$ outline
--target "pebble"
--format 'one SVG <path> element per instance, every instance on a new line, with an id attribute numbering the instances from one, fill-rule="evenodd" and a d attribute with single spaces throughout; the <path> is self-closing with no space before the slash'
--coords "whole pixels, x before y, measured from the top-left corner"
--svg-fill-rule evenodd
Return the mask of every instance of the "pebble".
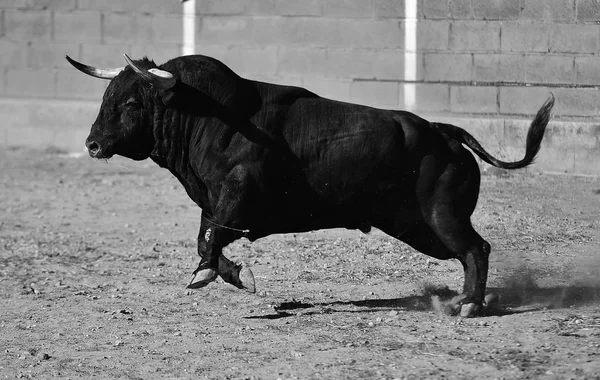
<path id="1" fill-rule="evenodd" d="M 398 311 L 394 310 L 393 310 L 389 312 L 389 316 L 393 317 L 398 315 Z"/>
<path id="2" fill-rule="evenodd" d="M 483 327 L 483 326 L 487 326 L 489 324 L 485 321 L 480 321 L 478 324 Z"/>

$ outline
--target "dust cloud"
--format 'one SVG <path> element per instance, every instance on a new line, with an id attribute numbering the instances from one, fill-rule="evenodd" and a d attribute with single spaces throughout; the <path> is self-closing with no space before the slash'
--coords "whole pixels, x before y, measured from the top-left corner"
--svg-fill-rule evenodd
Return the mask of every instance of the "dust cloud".
<path id="1" fill-rule="evenodd" d="M 584 275 L 582 270 L 575 270 L 566 278 L 564 273 L 546 273 L 543 277 L 540 271 L 529 267 L 524 263 L 519 263 L 519 267 L 505 268 L 505 276 L 498 282 L 499 286 L 487 288 L 485 302 L 484 315 L 498 315 L 529 310 L 571 308 L 575 308 L 587 305 L 600 305 L 600 267 L 587 266 Z M 418 298 L 423 302 L 427 302 L 430 309 L 441 315 L 457 315 L 460 310 L 459 304 L 465 296 L 445 286 L 435 285 L 426 283 L 421 285 Z M 559 283 L 562 285 L 539 285 L 550 277 L 555 284 Z"/>
<path id="2" fill-rule="evenodd" d="M 511 273 L 502 280 L 500 287 L 488 289 L 497 293 L 500 298 L 500 302 L 503 307 L 516 308 L 529 306 L 555 309 L 556 308 L 572 308 L 592 304 L 600 304 L 600 271 L 588 271 L 587 275 L 573 274 L 564 279 L 564 274 L 552 273 L 546 275 L 556 278 L 554 282 L 561 282 L 563 285 L 540 286 L 540 273 L 524 264 L 517 268 L 513 269 Z"/>

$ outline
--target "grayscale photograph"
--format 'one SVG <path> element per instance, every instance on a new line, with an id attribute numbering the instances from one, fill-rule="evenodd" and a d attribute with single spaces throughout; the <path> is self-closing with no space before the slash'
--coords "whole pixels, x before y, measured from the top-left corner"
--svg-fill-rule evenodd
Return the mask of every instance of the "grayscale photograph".
<path id="1" fill-rule="evenodd" d="M 600 379 L 600 0 L 0 0 L 0 379 L 221 379 L 225 380 L 300 379 L 574 379 Z"/>

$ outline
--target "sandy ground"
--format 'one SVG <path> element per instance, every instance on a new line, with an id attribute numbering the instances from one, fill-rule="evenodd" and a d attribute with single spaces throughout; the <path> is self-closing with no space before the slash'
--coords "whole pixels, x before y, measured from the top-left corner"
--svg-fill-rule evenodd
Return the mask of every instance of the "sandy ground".
<path id="1" fill-rule="evenodd" d="M 273 236 L 251 243 L 244 239 L 227 248 L 228 256 L 253 268 L 258 290 L 253 296 L 219 281 L 202 290 L 189 291 L 185 287 L 198 260 L 194 247 L 201 214 L 175 178 L 149 161 L 137 163 L 118 158 L 102 163 L 86 157 L 73 158 L 56 151 L 5 149 L 0 152 L 0 378 L 255 379 L 409 379 L 432 378 L 459 379 L 600 379 L 600 179 L 498 172 L 484 175 L 479 206 L 472 219 L 477 230 L 492 244 L 489 290 L 500 295 L 499 309 L 482 318 L 464 319 L 444 314 L 437 304 L 461 289 L 463 274 L 459 262 L 433 260 L 376 231 L 368 235 L 353 231 L 337 230 Z"/>

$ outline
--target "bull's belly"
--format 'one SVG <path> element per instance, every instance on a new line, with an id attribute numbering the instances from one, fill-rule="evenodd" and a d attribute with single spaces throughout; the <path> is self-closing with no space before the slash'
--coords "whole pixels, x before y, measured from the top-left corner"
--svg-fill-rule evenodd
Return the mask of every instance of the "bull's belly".
<path id="1" fill-rule="evenodd" d="M 357 229 L 367 233 L 373 227 L 378 227 L 390 223 L 397 223 L 398 218 L 405 220 L 407 224 L 420 217 L 416 199 L 407 189 L 397 184 L 386 184 L 385 188 L 381 186 L 364 192 L 336 194 L 330 191 L 322 192 L 318 198 L 313 195 L 288 197 L 285 201 L 270 209 L 268 213 L 262 213 L 254 224 L 253 235 L 257 238 L 272 234 L 283 233 L 307 232 L 311 231 L 336 228 Z"/>

